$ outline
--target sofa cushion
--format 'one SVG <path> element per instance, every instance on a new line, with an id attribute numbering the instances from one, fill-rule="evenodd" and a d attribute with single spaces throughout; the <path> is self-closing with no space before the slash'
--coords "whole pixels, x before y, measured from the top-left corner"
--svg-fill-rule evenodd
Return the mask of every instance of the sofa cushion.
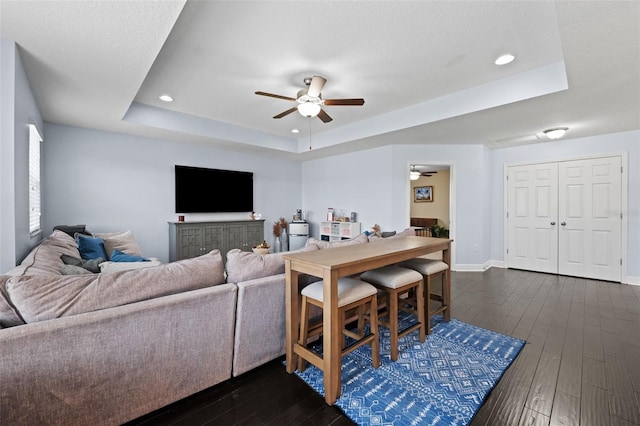
<path id="1" fill-rule="evenodd" d="M 369 236 L 368 238 L 369 242 L 380 240 L 384 238 L 397 238 L 407 236 L 415 236 L 416 234 L 414 229 L 412 228 L 408 228 L 398 233 L 393 232 L 395 233 L 389 235 L 389 233 L 382 232 L 382 237 L 374 235 Z M 387 236 L 384 235 L 386 234 Z"/>
<path id="2" fill-rule="evenodd" d="M 11 277 L 7 275 L 0 275 L 0 328 L 6 328 L 18 325 L 21 325 L 25 323 L 22 319 L 17 310 L 10 301 L 5 285 L 6 283 Z"/>
<path id="3" fill-rule="evenodd" d="M 114 262 L 147 262 L 150 260 L 143 257 L 135 255 L 128 254 L 123 252 L 118 249 L 114 249 L 110 255 L 110 260 Z"/>
<path id="4" fill-rule="evenodd" d="M 131 231 L 128 230 L 123 232 L 101 233 L 95 233 L 94 236 L 99 237 L 103 239 L 106 251 L 109 256 L 113 253 L 114 249 L 117 249 L 129 255 L 142 256 L 141 251 Z M 107 260 L 111 260 L 109 257 Z"/>
<path id="5" fill-rule="evenodd" d="M 218 250 L 214 250 L 206 255 L 149 268 L 106 274 L 78 275 L 74 276 L 28 276 L 12 277 L 7 281 L 6 286 L 10 299 L 25 322 L 29 323 L 78 314 L 113 307 L 224 283 L 224 272 L 222 258 Z"/>
<path id="6" fill-rule="evenodd" d="M 227 276 L 227 282 L 234 283 L 238 283 L 250 280 L 284 273 L 285 269 L 285 263 L 282 256 L 289 253 L 304 252 L 318 250 L 317 245 L 309 245 L 297 250 L 263 255 L 242 251 L 238 249 L 232 249 L 227 254 L 226 268 Z"/>
<path id="7" fill-rule="evenodd" d="M 86 225 L 56 225 L 58 226 L 54 226 L 53 230 L 59 230 L 64 232 L 68 234 L 69 236 L 74 237 L 76 233 L 89 235 L 93 235 L 86 229 Z"/>
<path id="8" fill-rule="evenodd" d="M 107 259 L 107 252 L 106 252 L 103 239 L 98 237 L 89 236 L 82 234 L 76 233 L 75 236 L 76 241 L 81 258 L 86 260 L 100 258 Z"/>
<path id="9" fill-rule="evenodd" d="M 6 273 L 9 275 L 15 276 L 28 275 L 36 275 L 40 274 L 49 275 L 61 275 L 60 270 L 64 264 L 60 257 L 63 254 L 79 258 L 81 257 L 74 238 L 60 230 L 56 230 L 46 238 L 30 252 L 20 265 Z"/>
<path id="10" fill-rule="evenodd" d="M 139 269 L 158 266 L 162 264 L 157 258 L 149 258 L 148 261 L 142 262 L 119 262 L 107 261 L 100 264 L 100 273 L 111 273 L 124 271 L 128 270 Z"/>
<path id="11" fill-rule="evenodd" d="M 336 241 L 328 241 L 318 240 L 314 238 L 309 238 L 306 243 L 306 245 L 317 245 L 321 249 L 344 246 L 350 245 L 357 244 L 367 243 L 369 240 L 366 234 L 363 233 L 354 238 L 344 240 Z"/>

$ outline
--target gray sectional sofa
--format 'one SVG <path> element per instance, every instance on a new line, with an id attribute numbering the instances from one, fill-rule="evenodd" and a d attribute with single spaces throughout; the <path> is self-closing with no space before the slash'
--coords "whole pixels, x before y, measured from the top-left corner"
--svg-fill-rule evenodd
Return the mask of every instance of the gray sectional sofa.
<path id="1" fill-rule="evenodd" d="M 0 425 L 117 425 L 136 418 L 259 366 L 285 353 L 285 285 L 284 262 L 280 254 L 259 255 L 238 250 L 228 251 L 226 266 L 217 250 L 199 257 L 151 267 L 105 273 L 78 275 L 61 275 L 61 254 L 80 258 L 74 238 L 60 231 L 55 231 L 35 248 L 20 265 L 0 277 Z M 367 243 L 367 237 L 363 235 L 348 241 L 331 243 L 310 239 L 303 251 L 316 250 L 340 244 Z"/>

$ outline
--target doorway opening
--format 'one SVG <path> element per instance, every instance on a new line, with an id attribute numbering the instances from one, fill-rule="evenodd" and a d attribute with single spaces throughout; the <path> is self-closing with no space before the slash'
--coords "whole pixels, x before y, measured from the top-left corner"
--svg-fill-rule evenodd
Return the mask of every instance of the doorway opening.
<path id="1" fill-rule="evenodd" d="M 438 164 L 423 162 L 414 162 L 409 165 L 410 176 L 409 181 L 409 226 L 418 229 L 425 229 L 427 236 L 453 238 L 455 227 L 455 216 L 453 182 L 452 164 Z M 451 256 L 451 264 L 455 266 L 455 250 L 452 245 Z M 441 253 L 432 253 L 428 258 L 441 259 Z"/>

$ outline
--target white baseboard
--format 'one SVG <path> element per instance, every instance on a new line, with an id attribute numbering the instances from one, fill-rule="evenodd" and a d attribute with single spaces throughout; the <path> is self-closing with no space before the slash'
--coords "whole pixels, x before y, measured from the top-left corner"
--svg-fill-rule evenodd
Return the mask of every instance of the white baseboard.
<path id="1" fill-rule="evenodd" d="M 456 264 L 453 269 L 454 271 L 465 272 L 482 272 L 487 270 L 490 266 L 485 263 L 486 264 Z"/>
<path id="2" fill-rule="evenodd" d="M 631 276 L 627 275 L 624 281 L 625 284 L 640 286 L 640 277 L 636 276 Z"/>

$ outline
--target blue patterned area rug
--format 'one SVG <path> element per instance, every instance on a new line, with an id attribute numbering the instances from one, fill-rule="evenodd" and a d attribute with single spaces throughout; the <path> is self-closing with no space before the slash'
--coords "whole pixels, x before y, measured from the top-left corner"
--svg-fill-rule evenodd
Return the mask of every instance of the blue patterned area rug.
<path id="1" fill-rule="evenodd" d="M 468 425 L 487 396 L 517 356 L 524 345 L 524 341 L 464 323 L 454 319 L 447 323 L 439 316 L 432 321 L 433 328 L 425 343 L 420 343 L 417 331 L 400 339 L 400 355 L 398 361 L 391 362 L 388 330 L 381 326 L 381 365 L 378 369 L 372 368 L 370 347 L 366 345 L 343 357 L 341 389 L 341 395 L 335 404 L 351 419 L 359 425 Z M 303 373 L 295 372 L 317 392 L 324 396 L 322 372 L 310 364 Z M 414 316 L 406 315 L 402 320 L 404 327 L 416 320 Z"/>

